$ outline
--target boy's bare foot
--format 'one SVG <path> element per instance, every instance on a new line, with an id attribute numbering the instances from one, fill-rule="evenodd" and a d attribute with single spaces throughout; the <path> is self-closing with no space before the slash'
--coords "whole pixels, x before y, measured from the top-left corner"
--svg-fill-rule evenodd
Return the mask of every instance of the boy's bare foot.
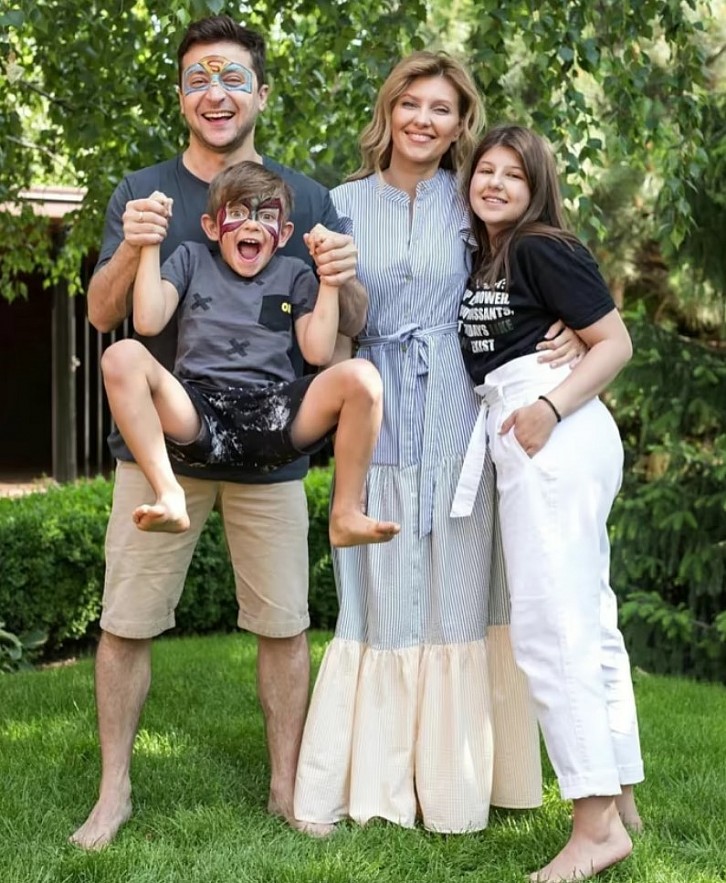
<path id="1" fill-rule="evenodd" d="M 358 510 L 354 510 L 339 514 L 331 512 L 329 527 L 329 536 L 331 545 L 335 547 L 347 547 L 365 544 L 383 543 L 392 540 L 400 531 L 400 525 L 392 522 L 380 522 L 367 516 Z"/>
<path id="2" fill-rule="evenodd" d="M 186 508 L 184 494 L 182 490 L 180 493 L 169 494 L 158 498 L 154 505 L 144 504 L 135 509 L 132 516 L 136 525 L 140 530 L 151 531 L 159 531 L 176 533 L 188 530 L 190 526 L 190 521 Z"/>
<path id="3" fill-rule="evenodd" d="M 531 883 L 572 883 L 590 878 L 627 857 L 632 852 L 632 843 L 621 823 L 603 840 L 597 840 L 581 835 L 573 834 L 563 849 L 544 867 L 529 877 Z"/>
<path id="4" fill-rule="evenodd" d="M 644 826 L 636 805 L 634 797 L 634 790 L 632 785 L 622 787 L 622 793 L 615 797 L 615 802 L 618 813 L 624 825 L 630 832 L 639 834 L 643 832 Z"/>
<path id="5" fill-rule="evenodd" d="M 85 821 L 69 838 L 69 842 L 86 850 L 100 850 L 110 844 L 119 830 L 132 815 L 132 806 L 130 798 L 119 802 L 98 801 Z"/>

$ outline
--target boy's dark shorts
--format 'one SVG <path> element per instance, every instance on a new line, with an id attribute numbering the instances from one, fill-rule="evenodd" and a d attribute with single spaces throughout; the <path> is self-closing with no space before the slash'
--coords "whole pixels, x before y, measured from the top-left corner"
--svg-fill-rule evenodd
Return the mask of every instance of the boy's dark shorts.
<path id="1" fill-rule="evenodd" d="M 188 466 L 219 464 L 242 467 L 250 471 L 263 472 L 274 470 L 303 456 L 313 454 L 322 448 L 334 432 L 334 428 L 322 438 L 302 450 L 295 446 L 291 437 L 292 425 L 311 382 L 315 379 L 315 375 L 306 375 L 293 381 L 273 384 L 265 387 L 245 387 L 217 390 L 179 378 L 199 415 L 202 423 L 199 434 L 195 440 L 184 445 L 166 437 L 166 444 L 171 458 Z"/>

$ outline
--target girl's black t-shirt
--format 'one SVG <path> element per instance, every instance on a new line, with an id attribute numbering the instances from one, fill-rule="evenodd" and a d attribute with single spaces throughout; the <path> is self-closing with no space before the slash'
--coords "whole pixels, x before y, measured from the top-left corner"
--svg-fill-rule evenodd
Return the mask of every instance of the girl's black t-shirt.
<path id="1" fill-rule="evenodd" d="M 554 321 L 560 319 L 576 331 L 590 326 L 614 309 L 614 302 L 592 254 L 579 242 L 529 234 L 515 241 L 510 254 L 510 279 L 502 278 L 493 285 L 478 285 L 471 280 L 463 296 L 458 321 L 458 329 L 465 365 L 476 384 L 482 383 L 486 374 L 515 358 L 533 353 Z"/>

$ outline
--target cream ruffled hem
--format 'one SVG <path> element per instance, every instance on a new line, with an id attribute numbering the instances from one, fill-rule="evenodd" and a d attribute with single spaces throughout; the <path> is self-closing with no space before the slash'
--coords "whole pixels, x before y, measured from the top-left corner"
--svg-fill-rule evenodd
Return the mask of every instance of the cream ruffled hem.
<path id="1" fill-rule="evenodd" d="M 490 804 L 520 808 L 541 804 L 541 775 L 538 736 L 524 679 L 512 660 L 507 625 L 491 628 L 487 640 L 453 645 L 429 645 L 398 650 L 377 650 L 354 641 L 334 639 L 326 650 L 312 697 L 300 755 L 295 794 L 295 817 L 306 822 L 334 823 L 348 816 L 362 825 L 376 816 L 410 828 L 420 815 L 426 829 L 455 834 L 486 828 Z"/>

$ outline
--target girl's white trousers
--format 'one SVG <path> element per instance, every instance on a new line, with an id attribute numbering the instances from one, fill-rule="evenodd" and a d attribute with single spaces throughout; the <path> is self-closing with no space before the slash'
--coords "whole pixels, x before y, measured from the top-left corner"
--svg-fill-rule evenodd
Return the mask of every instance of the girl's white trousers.
<path id="1" fill-rule="evenodd" d="M 609 584 L 609 545 L 606 522 L 622 476 L 623 450 L 616 424 L 601 401 L 595 398 L 558 423 L 543 449 L 531 459 L 518 444 L 513 430 L 501 436 L 499 430 L 507 415 L 553 390 L 571 369 L 566 366 L 555 369 L 537 362 L 537 354 L 516 359 L 489 374 L 477 391 L 482 397 L 482 411 L 467 454 L 451 516 L 466 515 L 472 487 L 476 490 L 478 465 L 488 440 L 496 468 L 500 518 L 511 601 L 511 632 L 516 663 L 526 674 L 547 749 L 565 799 L 619 794 L 622 786 L 643 780 L 636 711 L 628 658 L 617 622 L 616 598 Z"/>

